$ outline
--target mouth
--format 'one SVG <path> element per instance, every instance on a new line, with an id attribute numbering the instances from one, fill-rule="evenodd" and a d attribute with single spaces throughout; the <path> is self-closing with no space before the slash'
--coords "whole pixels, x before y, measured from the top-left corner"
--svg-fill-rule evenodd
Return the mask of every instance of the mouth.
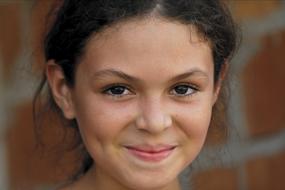
<path id="1" fill-rule="evenodd" d="M 159 162 L 165 159 L 170 156 L 172 152 L 176 149 L 177 146 L 171 145 L 164 145 L 160 146 L 125 146 L 125 147 L 131 155 L 137 158 L 137 159 L 149 162 Z"/>

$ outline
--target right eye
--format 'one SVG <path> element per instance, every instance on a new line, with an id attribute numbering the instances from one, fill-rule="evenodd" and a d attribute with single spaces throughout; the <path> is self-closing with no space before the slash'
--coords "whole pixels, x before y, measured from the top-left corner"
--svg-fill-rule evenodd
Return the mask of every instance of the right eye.
<path id="1" fill-rule="evenodd" d="M 197 91 L 198 90 L 193 87 L 193 86 L 186 84 L 182 84 L 175 86 L 171 92 L 171 94 L 175 94 L 173 95 L 180 97 L 185 97 L 194 95 Z"/>
<path id="2" fill-rule="evenodd" d="M 113 85 L 111 86 L 106 88 L 103 92 L 105 94 L 118 98 L 128 95 L 132 94 L 131 93 L 131 91 L 126 87 L 122 85 Z"/>

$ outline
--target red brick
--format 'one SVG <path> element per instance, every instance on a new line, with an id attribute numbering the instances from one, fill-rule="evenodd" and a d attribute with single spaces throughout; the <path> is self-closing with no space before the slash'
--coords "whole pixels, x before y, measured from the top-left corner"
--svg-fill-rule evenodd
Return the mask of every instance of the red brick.
<path id="1" fill-rule="evenodd" d="M 260 158 L 253 160 L 252 160 L 247 163 L 247 167 L 248 185 L 249 185 L 248 189 L 253 190 L 266 190 L 270 189 L 275 190 L 284 190 L 285 188 L 284 175 L 285 177 L 285 152 L 279 154 L 264 158 Z"/>
<path id="2" fill-rule="evenodd" d="M 11 2 L 11 3 L 4 4 L 0 4 L 0 55 L 0 59 L 2 58 L 1 62 L 3 63 L 4 72 L 5 78 L 9 77 L 10 73 L 11 73 L 11 69 L 15 63 L 19 54 L 21 46 L 21 26 L 20 22 L 21 8 L 20 3 L 15 2 Z"/>
<path id="3" fill-rule="evenodd" d="M 229 0 L 230 4 L 232 4 L 233 13 L 236 19 L 240 21 L 242 21 L 250 19 L 259 19 L 264 17 L 278 10 L 281 6 L 281 4 L 282 2 L 278 0 L 258 0 L 260 1 L 252 0 L 242 0 L 244 1 Z"/>
<path id="4" fill-rule="evenodd" d="M 238 177 L 237 170 L 232 168 L 216 168 L 218 169 L 213 169 L 208 171 L 197 173 L 199 174 L 194 175 L 193 180 L 192 178 L 193 184 L 193 188 L 191 189 L 198 190 L 238 190 Z"/>
<path id="5" fill-rule="evenodd" d="M 261 50 L 253 57 L 247 65 L 242 74 L 242 82 L 244 89 L 245 104 L 250 134 L 254 136 L 261 136 L 277 132 L 285 127 L 284 123 L 285 119 L 285 90 L 284 86 L 285 82 L 285 63 L 284 65 L 285 56 L 284 52 L 285 46 L 285 31 L 268 36 L 265 36 L 262 40 Z"/>

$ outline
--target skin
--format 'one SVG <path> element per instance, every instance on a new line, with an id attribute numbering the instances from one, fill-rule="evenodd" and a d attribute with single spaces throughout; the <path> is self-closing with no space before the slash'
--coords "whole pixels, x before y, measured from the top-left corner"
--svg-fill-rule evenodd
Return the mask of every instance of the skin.
<path id="1" fill-rule="evenodd" d="M 170 190 L 180 189 L 177 176 L 186 167 L 193 161 L 201 149 L 205 140 L 211 117 L 212 108 L 216 100 L 220 88 L 220 84 L 214 84 L 212 51 L 208 42 L 201 39 L 193 26 L 189 26 L 156 18 L 127 21 L 108 28 L 95 37 L 91 38 L 86 47 L 85 52 L 77 68 L 75 79 L 75 86 L 71 88 L 66 85 L 61 69 L 51 60 L 49 61 L 46 74 L 55 100 L 62 110 L 66 118 L 71 119 L 76 117 L 84 144 L 96 164 L 96 168 L 92 167 L 85 175 L 65 189 L 94 189 L 99 190 L 104 189 L 117 190 L 121 189 Z M 175 149 L 163 160 L 156 162 L 142 160 L 129 152 L 126 146 L 137 146 L 146 144 L 151 146 L 166 145 L 175 145 Z"/>

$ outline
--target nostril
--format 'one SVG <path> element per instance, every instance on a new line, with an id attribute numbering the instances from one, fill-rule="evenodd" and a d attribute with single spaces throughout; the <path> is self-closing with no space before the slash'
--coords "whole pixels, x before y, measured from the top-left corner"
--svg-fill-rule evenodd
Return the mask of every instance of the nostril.
<path id="1" fill-rule="evenodd" d="M 166 116 L 165 118 L 165 122 L 164 123 L 166 124 L 163 124 L 167 127 L 171 127 L 172 125 L 172 120 L 170 116 Z"/>
<path id="2" fill-rule="evenodd" d="M 147 123 L 146 123 L 144 118 L 141 116 L 139 116 L 136 120 L 136 126 L 139 128 L 146 128 Z"/>
<path id="3" fill-rule="evenodd" d="M 139 130 L 140 129 L 151 132 L 156 132 L 154 133 L 160 132 L 172 126 L 172 120 L 170 116 L 164 115 L 160 115 L 158 118 L 158 115 L 150 115 L 146 116 L 140 115 L 136 120 L 136 126 Z"/>

